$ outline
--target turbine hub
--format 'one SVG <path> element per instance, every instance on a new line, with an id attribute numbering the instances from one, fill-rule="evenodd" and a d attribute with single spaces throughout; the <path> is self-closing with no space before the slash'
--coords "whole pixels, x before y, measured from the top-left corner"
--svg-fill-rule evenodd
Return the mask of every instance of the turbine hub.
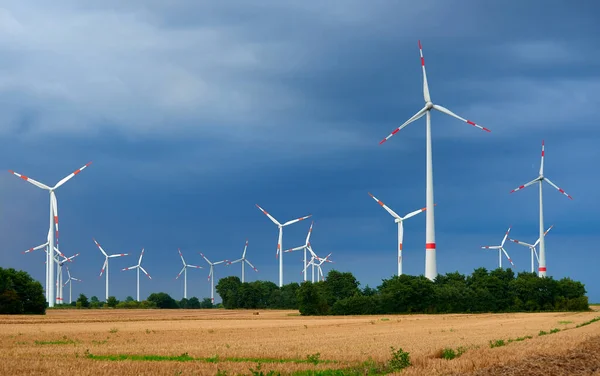
<path id="1" fill-rule="evenodd" d="M 433 108 L 433 104 L 430 100 L 429 102 L 426 102 L 426 107 L 428 110 L 432 108 Z"/>

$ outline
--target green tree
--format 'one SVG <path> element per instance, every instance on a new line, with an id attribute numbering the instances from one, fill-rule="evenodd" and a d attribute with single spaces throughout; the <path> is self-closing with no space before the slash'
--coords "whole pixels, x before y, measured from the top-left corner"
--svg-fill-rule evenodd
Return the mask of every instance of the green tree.
<path id="1" fill-rule="evenodd" d="M 108 307 L 115 308 L 119 302 L 119 300 L 115 299 L 117 298 L 113 296 L 109 296 L 106 303 Z"/>
<path id="2" fill-rule="evenodd" d="M 185 298 L 182 298 L 179 302 L 179 308 L 186 309 L 190 307 L 188 307 L 189 301 L 189 300 Z"/>
<path id="3" fill-rule="evenodd" d="M 190 298 L 187 304 L 187 308 L 193 309 L 197 309 L 201 308 L 201 305 L 199 300 L 197 297 L 194 297 Z"/>
<path id="4" fill-rule="evenodd" d="M 125 302 L 131 302 L 135 301 L 133 297 L 131 296 L 127 296 L 125 300 Z"/>
<path id="5" fill-rule="evenodd" d="M 200 308 L 205 309 L 215 308 L 212 302 L 211 298 L 204 298 L 200 304 Z"/>
<path id="6" fill-rule="evenodd" d="M 147 299 L 148 301 L 156 304 L 156 307 L 164 309 L 174 309 L 179 308 L 177 302 L 171 297 L 167 293 L 162 292 L 158 293 L 152 293 Z"/>
<path id="7" fill-rule="evenodd" d="M 80 294 L 77 300 L 77 303 L 79 303 L 79 306 L 83 308 L 87 308 L 91 305 L 90 304 L 86 295 L 82 294 Z"/>
<path id="8" fill-rule="evenodd" d="M 221 278 L 215 287 L 217 292 L 221 298 L 223 303 L 224 307 L 229 309 L 238 308 L 239 299 L 238 298 L 238 293 L 240 289 L 242 284 L 239 278 L 235 276 L 228 276 L 230 277 Z"/>
<path id="9" fill-rule="evenodd" d="M 336 301 L 356 295 L 360 294 L 359 283 L 355 277 L 349 272 L 340 272 L 336 270 L 331 270 L 328 274 L 325 281 L 325 290 L 324 292 L 329 306 L 333 306 Z"/>
<path id="10" fill-rule="evenodd" d="M 304 282 L 300 286 L 297 292 L 297 298 L 300 314 L 305 316 L 314 315 L 323 315 L 328 313 L 329 309 L 325 295 L 323 286 L 323 282 L 316 283 Z"/>
<path id="11" fill-rule="evenodd" d="M 299 309 L 298 292 L 300 288 L 299 284 L 294 282 L 284 285 L 280 289 L 280 305 L 275 308 L 286 309 Z"/>
<path id="12" fill-rule="evenodd" d="M 46 307 L 46 303 L 43 289 L 40 283 L 36 281 L 26 272 L 22 271 L 18 271 L 12 268 L 4 269 L 0 267 L 0 309 L 3 313 L 22 314 L 45 314 Z"/>

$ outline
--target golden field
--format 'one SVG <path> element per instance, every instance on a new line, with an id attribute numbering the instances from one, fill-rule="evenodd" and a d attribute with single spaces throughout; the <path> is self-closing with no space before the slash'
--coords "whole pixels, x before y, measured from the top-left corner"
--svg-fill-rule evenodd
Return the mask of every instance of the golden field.
<path id="1" fill-rule="evenodd" d="M 221 361 L 214 363 L 191 361 L 154 361 L 126 360 L 118 361 L 91 359 L 87 354 L 100 355 L 132 354 L 177 356 L 186 353 L 193 357 L 214 357 L 304 359 L 311 354 L 320 353 L 320 360 L 333 360 L 338 362 L 317 365 L 302 363 L 263 363 L 261 369 L 287 373 L 299 370 L 332 368 L 339 369 L 359 364 L 369 359 L 383 363 L 391 359 L 390 346 L 410 352 L 412 366 L 402 371 L 402 375 L 487 374 L 509 375 L 590 374 L 600 369 L 600 358 L 596 355 L 600 350 L 600 321 L 578 328 L 574 326 L 599 316 L 600 312 L 568 313 L 544 313 L 352 316 L 338 317 L 301 317 L 295 311 L 197 310 L 108 310 L 49 310 L 46 316 L 0 316 L 0 375 L 214 375 L 219 370 L 226 370 L 230 374 L 250 374 L 249 369 L 257 367 L 253 361 Z M 442 348 L 468 348 L 461 357 L 451 360 L 440 359 Z M 534 338 L 490 349 L 489 341 L 514 339 L 528 335 Z M 560 327 L 560 332 L 538 337 L 540 330 L 547 331 Z"/>

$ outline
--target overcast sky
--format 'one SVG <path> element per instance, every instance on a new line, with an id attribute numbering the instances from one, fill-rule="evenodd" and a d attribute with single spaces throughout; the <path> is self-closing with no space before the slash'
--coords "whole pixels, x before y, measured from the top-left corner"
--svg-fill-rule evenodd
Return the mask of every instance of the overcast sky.
<path id="1" fill-rule="evenodd" d="M 493 130 L 489 134 L 436 112 L 432 118 L 438 271 L 470 273 L 475 267 L 497 268 L 497 254 L 479 247 L 499 243 L 510 224 L 514 238 L 533 243 L 538 237 L 538 195 L 535 187 L 510 195 L 510 190 L 537 177 L 542 138 L 546 143 L 545 175 L 574 197 L 572 201 L 545 185 L 545 226 L 556 225 L 546 239 L 548 275 L 558 278 L 567 276 L 585 283 L 591 301 L 600 302 L 597 274 L 599 233 L 598 112 L 600 105 L 600 4 L 596 1 L 351 1 L 306 2 L 262 1 L 246 2 L 164 1 L 28 1 L 6 1 L 0 9 L 0 169 L 11 169 L 50 185 L 91 160 L 94 164 L 58 190 L 61 250 L 67 254 L 82 253 L 71 266 L 72 275 L 85 280 L 72 291 L 104 297 L 104 280 L 97 278 L 104 260 L 92 236 L 110 253 L 130 252 L 130 257 L 111 260 L 111 294 L 121 299 L 135 294 L 135 273 L 119 271 L 136 263 L 142 246 L 146 249 L 143 265 L 154 279 L 141 281 L 141 296 L 164 290 L 178 299 L 183 295 L 182 280 L 173 281 L 182 266 L 176 250 L 180 247 L 189 263 L 206 266 L 198 251 L 215 260 L 239 258 L 248 237 L 248 257 L 260 273 L 247 272 L 247 280 L 278 280 L 276 252 L 277 227 L 253 205 L 259 204 L 281 222 L 312 213 L 315 222 L 311 244 L 320 256 L 333 251 L 331 268 L 353 272 L 364 285 L 376 286 L 396 272 L 396 226 L 392 218 L 367 195 L 370 191 L 401 215 L 425 206 L 425 119 L 408 126 L 382 146 L 378 142 L 423 106 L 422 81 L 417 40 L 422 40 L 432 100 Z M 0 174 L 0 266 L 24 269 L 44 282 L 44 253 L 19 253 L 45 241 L 48 226 L 49 194 L 7 173 Z M 415 276 L 424 273 L 425 214 L 420 214 L 405 223 L 404 272 Z M 188 272 L 188 296 L 209 297 L 208 268 Z M 284 254 L 284 282 L 301 281 L 302 262 L 300 254 Z M 303 244 L 310 220 L 285 228 L 284 249 Z M 518 271 L 530 270 L 529 250 L 510 243 L 507 247 Z M 239 265 L 215 267 L 216 278 L 240 274 Z"/>

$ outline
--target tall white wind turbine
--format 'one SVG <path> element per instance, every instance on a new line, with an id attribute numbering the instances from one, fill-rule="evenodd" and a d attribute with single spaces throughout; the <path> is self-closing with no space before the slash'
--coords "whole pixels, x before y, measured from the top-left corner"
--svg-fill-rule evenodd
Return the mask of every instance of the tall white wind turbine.
<path id="1" fill-rule="evenodd" d="M 68 258 L 64 256 L 56 247 L 55 252 L 58 253 L 54 255 L 56 266 L 57 264 L 57 290 L 56 299 L 58 304 L 64 304 L 63 286 L 63 265 L 67 262 L 71 262 L 75 257 L 79 256 L 80 252 Z M 62 260 L 59 258 L 62 257 Z"/>
<path id="2" fill-rule="evenodd" d="M 203 267 L 199 266 L 198 266 L 187 264 L 186 263 L 180 250 L 179 248 L 178 250 L 179 254 L 183 264 L 183 268 L 182 269 L 176 277 L 175 279 L 178 279 L 183 272 L 184 276 L 184 298 L 188 299 L 187 298 L 187 269 L 188 267 L 195 268 L 199 269 Z"/>
<path id="3" fill-rule="evenodd" d="M 201 255 L 206 261 L 210 266 L 210 270 L 209 274 L 208 279 L 211 283 L 211 302 L 214 303 L 214 279 L 215 281 L 214 272 L 214 266 L 219 264 L 226 263 L 229 261 L 227 260 L 223 260 L 215 262 L 214 263 L 208 260 L 204 254 L 200 252 Z"/>
<path id="4" fill-rule="evenodd" d="M 539 176 L 533 180 L 511 191 L 510 194 L 538 182 L 539 190 L 539 237 L 540 241 L 539 246 L 539 261 L 538 272 L 540 277 L 545 277 L 547 272 L 545 247 L 544 232 L 543 214 L 542 183 L 545 181 L 564 195 L 571 199 L 573 198 L 546 177 L 544 175 L 544 165 L 545 151 L 544 142 L 542 139 L 541 166 L 540 164 Z"/>
<path id="5" fill-rule="evenodd" d="M 403 238 L 404 230 L 403 225 L 403 221 L 417 215 L 426 210 L 425 208 L 420 209 L 407 214 L 403 217 L 401 217 L 382 202 L 370 193 L 368 194 L 382 207 L 391 215 L 395 218 L 395 222 L 397 223 L 398 227 L 398 276 L 402 275 L 402 260 Z"/>
<path id="6" fill-rule="evenodd" d="M 431 110 L 433 109 L 462 121 L 485 131 L 490 132 L 490 130 L 475 123 L 469 120 L 462 118 L 446 108 L 433 103 L 430 97 L 421 43 L 419 42 L 419 46 L 423 77 L 423 90 L 425 103 L 425 107 L 418 112 L 379 143 L 382 144 L 406 126 L 426 115 L 426 216 L 426 260 L 425 275 L 429 280 L 434 280 L 437 275 L 436 252 L 434 210 L 434 195 L 433 182 L 432 159 L 431 128 Z"/>
<path id="7" fill-rule="evenodd" d="M 539 266 L 539 258 L 536 249 L 541 240 L 541 238 L 537 238 L 539 239 L 533 244 L 526 243 L 515 239 L 509 238 L 508 240 L 520 245 L 525 246 L 529 248 L 531 252 L 531 273 L 535 273 L 534 262 L 534 256 L 535 254 L 535 259 L 537 259 Z M 544 233 L 544 238 L 548 232 L 552 229 L 553 225 L 552 224 Z"/>
<path id="8" fill-rule="evenodd" d="M 279 287 L 283 287 L 283 255 L 282 251 L 283 251 L 282 239 L 283 231 L 283 227 L 293 224 L 311 217 L 311 215 L 306 216 L 289 221 L 283 224 L 280 223 L 272 216 L 257 204 L 256 205 L 272 222 L 278 226 L 279 231 L 276 257 L 279 257 Z"/>
<path id="9" fill-rule="evenodd" d="M 9 170 L 10 173 L 26 181 L 39 188 L 49 191 L 50 195 L 50 217 L 49 230 L 50 234 L 48 239 L 49 249 L 55 249 L 55 236 L 58 244 L 58 211 L 55 190 L 57 189 L 73 177 L 78 174 L 92 163 L 92 161 L 65 177 L 52 187 L 46 185 L 26 176 Z M 54 263 L 54 259 L 51 252 L 47 252 L 46 277 L 47 299 L 49 307 L 54 307 L 55 301 L 55 286 Z"/>
<path id="10" fill-rule="evenodd" d="M 228 262 L 227 265 L 231 265 L 236 263 L 241 262 L 242 268 L 242 277 L 241 282 L 244 283 L 245 281 L 245 264 L 247 263 L 250 267 L 254 269 L 255 272 L 258 272 L 258 269 L 252 265 L 248 259 L 246 259 L 246 253 L 248 245 L 248 240 L 246 240 L 246 241 L 242 256 L 241 258 L 233 261 Z"/>
<path id="11" fill-rule="evenodd" d="M 140 269 L 150 280 L 152 279 L 150 275 L 147 272 L 141 265 L 142 260 L 144 252 L 144 249 L 142 249 L 139 259 L 138 264 L 135 265 L 130 267 L 124 268 L 123 267 L 122 271 L 137 269 L 137 299 L 138 303 L 140 300 L 139 286 Z"/>
<path id="12" fill-rule="evenodd" d="M 105 301 L 107 301 L 109 296 L 109 259 L 112 258 L 120 257 L 124 256 L 128 256 L 128 254 L 127 253 L 123 254 L 118 254 L 108 255 L 103 249 L 98 242 L 94 239 L 93 238 L 94 242 L 105 257 L 105 261 L 102 267 L 99 277 L 101 277 L 104 272 L 106 271 L 106 284 Z"/>
<path id="13" fill-rule="evenodd" d="M 485 249 L 499 250 L 498 251 L 499 268 L 502 268 L 502 253 L 504 253 L 506 257 L 512 266 L 514 266 L 514 264 L 506 251 L 503 247 L 507 239 L 511 229 L 511 227 L 509 227 L 500 245 L 496 246 L 483 246 L 480 248 Z"/>
<path id="14" fill-rule="evenodd" d="M 73 303 L 72 302 L 72 281 L 82 282 L 82 280 L 75 278 L 71 276 L 69 268 L 66 266 L 68 277 L 67 281 L 64 283 L 63 287 L 69 284 L 69 304 Z"/>
<path id="15" fill-rule="evenodd" d="M 283 252 L 287 253 L 302 250 L 304 251 L 303 260 L 303 265 L 306 266 L 307 264 L 307 251 L 310 247 L 310 236 L 311 236 L 314 223 L 314 221 L 312 221 L 304 245 L 286 250 Z M 303 280 L 307 282 L 307 278 L 306 267 L 303 272 Z"/>

